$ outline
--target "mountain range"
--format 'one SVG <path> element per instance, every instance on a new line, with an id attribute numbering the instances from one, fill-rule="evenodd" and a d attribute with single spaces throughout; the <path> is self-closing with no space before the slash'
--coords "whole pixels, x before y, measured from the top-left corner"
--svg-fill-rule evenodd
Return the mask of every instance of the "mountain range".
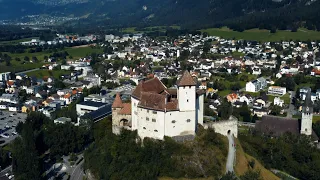
<path id="1" fill-rule="evenodd" d="M 101 0 L 7 0 L 0 0 L 0 19 L 16 19 L 28 15 L 34 15 L 43 14 L 59 16 L 85 17 L 80 20 L 90 24 L 95 24 L 111 26 L 130 26 L 163 25 L 178 25 L 188 27 L 210 27 L 226 25 L 235 27 L 240 30 L 255 27 L 265 28 L 269 29 L 273 27 L 280 29 L 291 29 L 297 26 L 306 25 L 311 28 L 320 29 L 319 13 L 320 5 L 320 0 L 196 0 Z"/>

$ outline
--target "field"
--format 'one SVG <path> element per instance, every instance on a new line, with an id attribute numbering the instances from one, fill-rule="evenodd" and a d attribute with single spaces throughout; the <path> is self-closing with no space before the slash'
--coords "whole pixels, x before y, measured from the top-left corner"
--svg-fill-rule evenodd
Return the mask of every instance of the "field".
<path id="1" fill-rule="evenodd" d="M 166 30 L 166 26 L 155 26 L 151 27 L 147 27 L 142 29 L 144 30 L 136 30 L 136 27 L 130 27 L 122 29 L 122 32 L 125 33 L 145 33 L 149 32 L 158 31 L 165 32 Z M 180 27 L 178 26 L 168 26 L 174 29 L 180 29 Z"/>
<path id="2" fill-rule="evenodd" d="M 26 73 L 26 76 L 27 74 L 30 78 L 30 76 L 34 76 L 38 78 L 41 78 L 45 76 L 50 76 L 48 77 L 52 76 L 57 79 L 63 75 L 69 75 L 70 73 L 70 71 L 64 70 L 53 70 L 51 71 L 46 69 L 42 69 L 40 70 L 34 71 Z"/>
<path id="3" fill-rule="evenodd" d="M 19 42 L 31 41 L 33 39 L 37 39 L 37 37 L 33 37 L 31 38 L 27 38 L 15 40 L 9 41 L 0 41 L 0 45 L 15 45 L 21 43 Z"/>
<path id="4" fill-rule="evenodd" d="M 237 32 L 229 29 L 229 28 L 224 27 L 222 28 L 212 28 L 200 30 L 203 32 L 207 32 L 210 35 L 222 37 L 222 38 L 235 39 L 254 40 L 263 42 L 270 41 L 293 40 L 299 40 L 303 41 L 310 40 L 320 40 L 320 32 L 316 31 L 313 31 L 302 28 L 298 29 L 298 31 L 297 32 L 293 32 L 284 30 L 279 30 L 275 33 L 271 33 L 267 30 L 254 29 L 243 31 L 245 32 Z"/>
<path id="5" fill-rule="evenodd" d="M 45 51 L 44 52 L 40 52 L 32 53 L 27 52 L 18 54 L 14 54 L 10 53 L 2 52 L 3 54 L 7 54 L 12 58 L 11 62 L 11 66 L 6 66 L 5 63 L 0 63 L 0 73 L 3 72 L 19 72 L 31 69 L 38 68 L 47 63 L 43 63 L 44 57 L 45 56 L 49 56 L 54 53 L 52 53 Z M 77 59 L 82 58 L 93 53 L 101 53 L 104 51 L 100 48 L 82 47 L 79 47 L 75 48 L 66 48 L 63 50 L 58 52 L 60 52 L 67 51 L 70 57 L 71 55 L 73 59 Z M 39 61 L 38 63 L 32 63 L 26 62 L 23 60 L 25 56 L 29 57 L 31 59 L 36 56 Z M 15 58 L 19 58 L 22 60 L 20 61 L 16 61 Z"/>

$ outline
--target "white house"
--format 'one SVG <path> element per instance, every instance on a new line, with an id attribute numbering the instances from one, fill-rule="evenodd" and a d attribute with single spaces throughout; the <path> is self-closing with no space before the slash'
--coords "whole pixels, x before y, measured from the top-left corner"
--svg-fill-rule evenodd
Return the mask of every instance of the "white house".
<path id="1" fill-rule="evenodd" d="M 246 84 L 246 91 L 249 92 L 257 92 L 267 87 L 267 83 L 265 78 L 261 77 L 256 80 L 252 81 L 251 81 L 247 83 Z"/>
<path id="2" fill-rule="evenodd" d="M 5 73 L 0 73 L 0 80 L 1 82 L 10 80 L 10 72 L 3 72 Z"/>
<path id="3" fill-rule="evenodd" d="M 268 89 L 268 94 L 278 95 L 282 95 L 281 96 L 286 94 L 286 89 L 285 87 L 275 86 L 270 86 Z"/>
<path id="4" fill-rule="evenodd" d="M 284 100 L 280 99 L 280 97 L 275 97 L 274 99 L 274 103 L 273 101 L 274 105 L 279 105 L 277 106 L 283 107 L 284 104 Z"/>
<path id="5" fill-rule="evenodd" d="M 132 130 L 137 130 L 138 134 L 141 138 L 148 137 L 162 140 L 165 136 L 174 137 L 178 136 L 195 135 L 197 124 L 203 124 L 203 116 L 204 90 L 197 90 L 196 83 L 187 70 L 177 83 L 178 89 L 169 89 L 157 78 L 155 78 L 142 82 L 141 81 L 134 91 L 131 97 L 131 111 L 125 109 L 127 105 L 123 104 L 119 96 L 115 100 L 112 107 L 113 111 L 113 133 L 118 134 L 121 128 L 124 128 Z"/>

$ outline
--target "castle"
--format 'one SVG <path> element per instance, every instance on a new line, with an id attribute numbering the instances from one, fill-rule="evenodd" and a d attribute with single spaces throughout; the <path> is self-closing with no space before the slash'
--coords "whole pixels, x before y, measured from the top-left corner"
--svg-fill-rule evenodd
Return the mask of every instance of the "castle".
<path id="1" fill-rule="evenodd" d="M 131 95 L 131 103 L 123 103 L 119 93 L 117 94 L 112 106 L 112 117 L 113 133 L 118 134 L 120 133 L 121 129 L 136 130 L 141 139 L 146 137 L 163 140 L 164 136 L 174 137 L 178 136 L 195 135 L 197 126 L 197 124 L 203 125 L 204 95 L 205 91 L 197 89 L 197 84 L 188 71 L 185 71 L 181 77 L 177 82 L 177 88 L 168 88 L 156 77 L 152 79 L 140 82 Z"/>

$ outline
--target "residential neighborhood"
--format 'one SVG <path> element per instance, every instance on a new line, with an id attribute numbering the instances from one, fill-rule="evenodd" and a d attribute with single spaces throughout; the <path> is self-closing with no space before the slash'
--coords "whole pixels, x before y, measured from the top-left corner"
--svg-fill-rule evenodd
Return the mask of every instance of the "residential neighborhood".
<path id="1" fill-rule="evenodd" d="M 163 140 L 167 137 L 171 137 L 178 142 L 194 139 L 198 130 L 197 124 L 206 129 L 214 128 L 215 132 L 227 137 L 237 137 L 243 128 L 254 127 L 256 131 L 265 134 L 272 133 L 279 136 L 288 131 L 300 135 L 312 136 L 314 143 L 318 143 L 318 136 L 312 129 L 313 123 L 320 119 L 320 54 L 318 50 L 320 43 L 312 42 L 287 41 L 277 42 L 265 42 L 225 39 L 215 36 L 209 36 L 205 34 L 189 34 L 172 38 L 164 38 L 150 37 L 143 34 L 124 34 L 120 36 L 109 34 L 99 41 L 88 45 L 103 49 L 103 53 L 94 53 L 78 58 L 69 57 L 63 58 L 48 58 L 40 70 L 33 70 L 44 74 L 25 71 L 15 73 L 9 72 L 0 73 L 0 111 L 24 117 L 35 111 L 42 114 L 59 126 L 72 126 L 81 127 L 97 123 L 111 116 L 112 132 L 116 135 L 120 135 L 123 129 L 135 131 L 141 139 L 148 138 Z M 42 41 L 35 39 L 25 42 L 20 45 L 38 47 L 63 43 L 72 43 L 76 41 L 85 41 L 89 43 L 96 40 L 100 36 L 90 35 L 81 37 L 74 35 L 56 35 L 59 37 L 51 41 Z M 0 129 L 2 139 L 13 140 L 17 132 L 8 133 L 16 124 L 12 126 L 6 125 Z M 297 120 L 302 119 L 301 125 Z"/>

